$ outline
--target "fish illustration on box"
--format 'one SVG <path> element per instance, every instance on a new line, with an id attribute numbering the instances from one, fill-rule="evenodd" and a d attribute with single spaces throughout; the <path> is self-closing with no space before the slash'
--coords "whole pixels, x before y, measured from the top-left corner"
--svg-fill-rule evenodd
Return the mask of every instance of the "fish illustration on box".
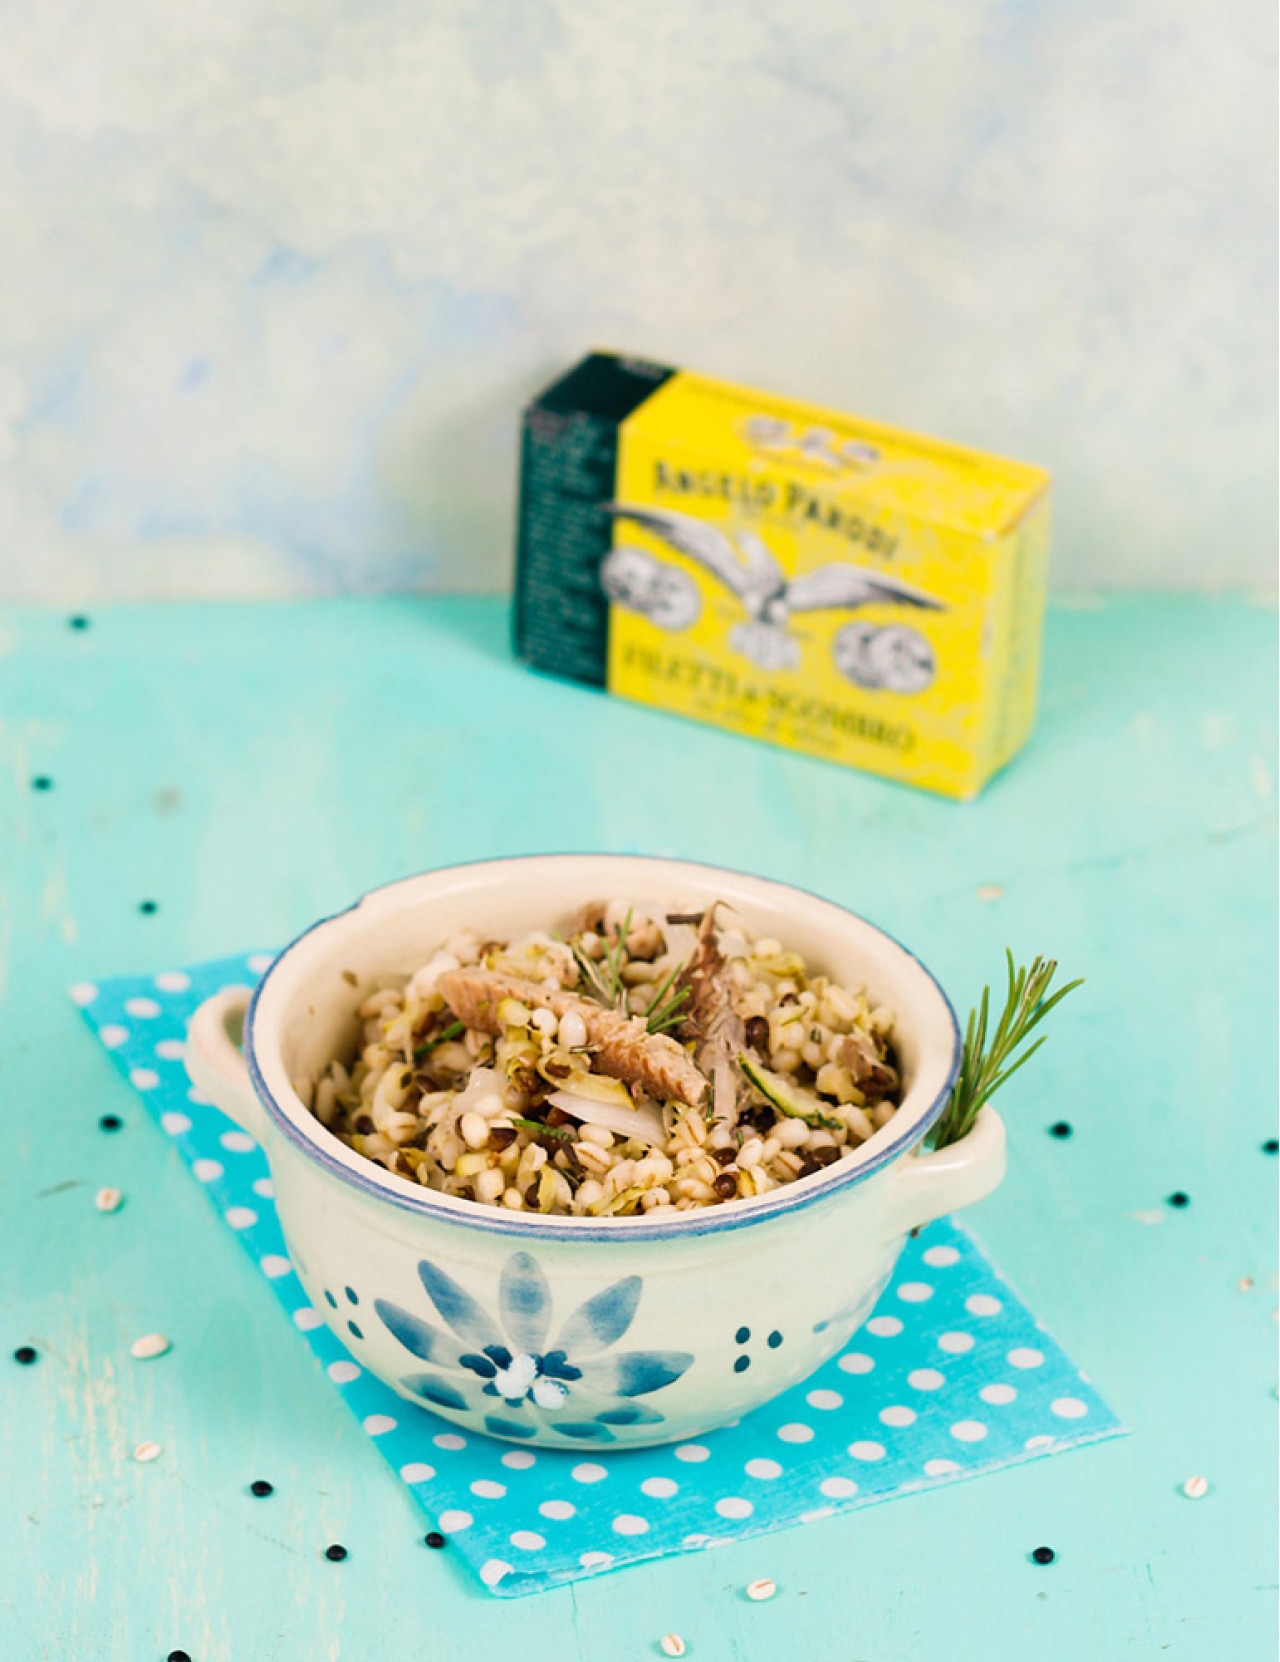
<path id="1" fill-rule="evenodd" d="M 788 626 L 794 613 L 831 610 L 857 611 L 869 605 L 902 606 L 935 611 L 946 610 L 941 601 L 916 587 L 848 561 L 834 561 L 789 580 L 761 536 L 747 527 L 730 534 L 712 522 L 678 511 L 610 502 L 601 507 L 617 519 L 639 525 L 700 565 L 740 601 L 747 617 L 729 630 L 730 648 L 762 670 L 795 669 L 800 662 L 800 645 Z M 702 608 L 695 586 L 680 571 L 642 550 L 625 545 L 612 549 L 601 570 L 602 587 L 612 600 L 668 630 L 685 628 L 697 620 Z M 868 670 L 870 640 L 864 629 L 862 651 L 832 652 L 837 668 L 856 684 L 916 693 L 932 682 L 933 653 L 922 636 L 906 630 L 894 630 L 894 645 L 914 663 L 914 673 L 894 677 Z M 895 655 L 892 649 L 880 653 L 887 665 Z M 908 635 L 924 649 L 912 652 Z M 927 654 L 929 673 L 921 677 Z"/>

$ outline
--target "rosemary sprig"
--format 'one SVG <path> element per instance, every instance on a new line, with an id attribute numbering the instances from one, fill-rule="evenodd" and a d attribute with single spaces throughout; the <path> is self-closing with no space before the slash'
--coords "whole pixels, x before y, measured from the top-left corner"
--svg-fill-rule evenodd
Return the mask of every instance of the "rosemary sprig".
<path id="1" fill-rule="evenodd" d="M 413 1053 L 415 1061 L 420 1060 L 441 1044 L 455 1038 L 465 1030 L 465 1024 L 460 1020 L 455 1020 L 441 1031 L 416 1048 Z"/>
<path id="2" fill-rule="evenodd" d="M 947 1107 L 931 1134 L 932 1147 L 941 1149 L 967 1135 L 984 1103 L 1041 1047 L 1047 1035 L 1042 1035 L 1019 1055 L 1015 1055 L 1038 1024 L 1069 993 L 1083 983 L 1077 978 L 1050 995 L 1050 988 L 1059 965 L 1038 955 L 1030 966 L 1015 967 L 1012 953 L 1006 949 L 1008 980 L 1004 1009 L 988 1042 L 990 987 L 985 988 L 978 1008 L 970 1012 L 963 1049 L 961 1067 Z"/>
<path id="3" fill-rule="evenodd" d="M 579 971 L 581 989 L 589 996 L 613 1009 L 622 1009 L 625 1003 L 626 989 L 621 977 L 622 961 L 626 939 L 630 929 L 633 911 L 629 909 L 612 947 L 605 944 L 603 966 L 587 957 L 578 944 L 569 943 Z"/>
<path id="4" fill-rule="evenodd" d="M 648 1033 L 653 1034 L 661 1033 L 678 1024 L 682 1017 L 682 1011 L 691 994 L 691 989 L 686 985 L 671 991 L 676 979 L 687 966 L 675 965 L 657 986 L 651 1002 L 646 1024 Z"/>
<path id="5" fill-rule="evenodd" d="M 537 1135 L 547 1135 L 561 1139 L 568 1139 L 573 1137 L 574 1133 L 571 1129 L 548 1125 L 542 1122 L 516 1116 L 510 1116 L 510 1123 L 517 1128 L 529 1131 Z"/>

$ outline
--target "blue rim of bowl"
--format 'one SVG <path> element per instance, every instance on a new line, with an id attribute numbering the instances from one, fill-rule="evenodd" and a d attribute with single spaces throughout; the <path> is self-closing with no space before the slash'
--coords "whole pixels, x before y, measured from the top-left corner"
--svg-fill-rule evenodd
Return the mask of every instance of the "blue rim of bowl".
<path id="1" fill-rule="evenodd" d="M 913 952 L 871 920 L 802 886 L 710 863 L 669 856 L 582 851 L 499 856 L 428 869 L 368 890 L 350 905 L 313 923 L 279 951 L 254 988 L 243 1024 L 243 1055 L 254 1090 L 274 1124 L 314 1163 L 345 1184 L 399 1209 L 492 1234 L 567 1241 L 616 1242 L 684 1238 L 739 1229 L 800 1210 L 860 1185 L 924 1137 L 943 1112 L 959 1072 L 962 1050 L 960 1029 L 952 1003 L 934 975 Z M 755 1201 L 701 1208 L 661 1220 L 654 1217 L 562 1220 L 552 1216 L 507 1213 L 428 1190 L 379 1167 L 386 1181 L 379 1181 L 337 1159 L 318 1139 L 333 1136 L 316 1120 L 315 1135 L 302 1131 L 277 1103 L 259 1068 L 253 1036 L 258 1003 L 272 975 L 292 950 L 313 934 L 389 890 L 420 879 L 485 865 L 515 864 L 532 859 L 644 861 L 681 865 L 753 881 L 768 881 L 816 899 L 877 932 L 917 965 L 936 991 L 952 1028 L 952 1060 L 943 1086 L 920 1118 L 866 1161 L 853 1161 L 851 1170 L 840 1170 L 845 1161 L 778 1189 Z"/>

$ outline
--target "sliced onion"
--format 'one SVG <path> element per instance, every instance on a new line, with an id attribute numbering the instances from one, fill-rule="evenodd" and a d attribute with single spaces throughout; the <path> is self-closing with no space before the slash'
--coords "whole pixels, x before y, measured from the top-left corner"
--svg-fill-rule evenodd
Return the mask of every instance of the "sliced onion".
<path id="1" fill-rule="evenodd" d="M 577 1120 L 602 1126 L 621 1137 L 635 1139 L 653 1147 L 664 1148 L 667 1140 L 660 1111 L 649 1105 L 625 1107 L 580 1094 L 566 1088 L 552 1093 L 547 1100 L 554 1106 Z"/>

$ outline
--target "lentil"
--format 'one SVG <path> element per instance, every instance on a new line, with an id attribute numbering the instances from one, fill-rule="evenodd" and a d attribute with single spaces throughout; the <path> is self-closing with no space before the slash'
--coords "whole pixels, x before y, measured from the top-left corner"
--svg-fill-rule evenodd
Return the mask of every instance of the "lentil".
<path id="1" fill-rule="evenodd" d="M 768 1578 L 763 1578 L 752 1581 L 748 1584 L 745 1590 L 747 1598 L 753 1601 L 762 1601 L 772 1598 L 777 1591 L 776 1584 Z"/>
<path id="2" fill-rule="evenodd" d="M 1046 1566 L 1053 1563 L 1056 1558 L 1056 1553 L 1050 1546 L 1039 1546 L 1033 1550 L 1031 1556 L 1036 1564 Z"/>

